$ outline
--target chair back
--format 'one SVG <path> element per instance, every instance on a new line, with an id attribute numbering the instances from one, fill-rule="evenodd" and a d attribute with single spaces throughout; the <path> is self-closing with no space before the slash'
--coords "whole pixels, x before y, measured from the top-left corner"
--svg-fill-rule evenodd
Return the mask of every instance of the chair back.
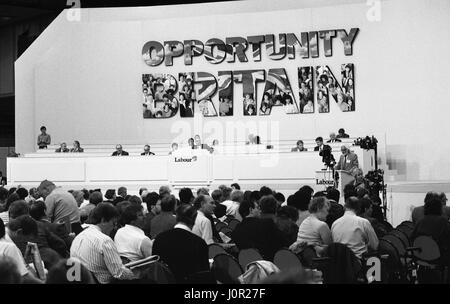
<path id="1" fill-rule="evenodd" d="M 236 226 L 240 223 L 240 221 L 236 219 L 232 219 L 228 224 L 228 227 L 233 230 L 237 227 Z"/>
<path id="2" fill-rule="evenodd" d="M 236 259 L 232 255 L 222 253 L 215 256 L 214 259 L 212 269 L 215 279 L 219 282 L 223 284 L 239 284 L 238 277 L 243 274 L 243 270 Z"/>
<path id="3" fill-rule="evenodd" d="M 263 258 L 257 249 L 251 248 L 247 249 L 244 249 L 239 251 L 238 257 L 239 263 L 244 270 L 246 270 L 249 263 L 260 260 L 263 260 Z"/>
<path id="4" fill-rule="evenodd" d="M 141 281 L 146 282 L 150 282 L 158 284 L 176 284 L 176 281 L 174 276 L 169 267 L 165 263 L 161 261 L 157 261 L 157 262 L 152 263 L 145 267 L 144 274 L 142 278 L 141 277 Z"/>
<path id="5" fill-rule="evenodd" d="M 427 236 L 420 236 L 416 238 L 415 237 L 413 244 L 414 247 L 418 247 L 421 249 L 419 250 L 414 251 L 414 256 L 421 261 L 428 262 L 433 262 L 439 259 L 440 257 L 440 250 L 438 245 L 431 237 Z"/>
<path id="6" fill-rule="evenodd" d="M 274 260 L 274 264 L 282 271 L 295 270 L 299 270 L 303 269 L 300 259 L 298 256 L 288 249 L 284 248 L 282 248 L 275 253 Z"/>
<path id="7" fill-rule="evenodd" d="M 396 230 L 402 231 L 408 238 L 409 239 L 410 239 L 414 230 L 414 226 L 410 227 L 412 226 L 408 224 L 400 224 L 400 225 L 396 227 Z"/>
<path id="8" fill-rule="evenodd" d="M 315 259 L 319 258 L 318 257 L 317 253 L 314 247 L 315 246 L 307 245 L 309 246 L 305 246 L 301 252 L 297 254 L 299 254 L 302 265 L 306 266 L 304 267 L 312 268 L 315 263 L 314 260 Z"/>
<path id="9" fill-rule="evenodd" d="M 214 259 L 215 256 L 222 253 L 226 253 L 225 249 L 221 246 L 219 244 L 213 243 L 208 245 L 208 249 L 209 259 Z"/>
<path id="10" fill-rule="evenodd" d="M 381 254 L 388 254 L 387 264 L 387 268 L 391 271 L 397 271 L 401 269 L 401 264 L 400 255 L 396 247 L 389 238 L 390 237 L 386 238 L 384 237 L 380 239 L 378 248 L 378 252 Z"/>
<path id="11" fill-rule="evenodd" d="M 402 231 L 397 229 L 392 229 L 389 234 L 394 235 L 400 239 L 404 245 L 405 247 L 409 247 L 411 244 L 410 245 L 410 240 L 408 236 Z"/>
<path id="12" fill-rule="evenodd" d="M 399 256 L 399 258 L 405 256 L 406 252 L 407 245 L 405 245 L 401 239 L 396 235 L 392 234 L 387 234 L 389 235 L 385 235 L 382 239 L 389 241 L 396 249 Z"/>

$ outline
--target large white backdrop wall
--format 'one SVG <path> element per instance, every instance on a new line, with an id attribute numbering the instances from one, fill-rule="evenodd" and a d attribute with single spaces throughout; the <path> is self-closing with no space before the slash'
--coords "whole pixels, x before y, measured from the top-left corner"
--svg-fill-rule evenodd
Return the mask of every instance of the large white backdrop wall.
<path id="1" fill-rule="evenodd" d="M 409 180 L 450 180 L 450 128 L 448 128 L 450 67 L 448 57 L 450 46 L 448 31 L 450 27 L 450 2 L 446 0 L 399 0 L 381 1 L 380 21 L 366 17 L 370 8 L 365 1 L 272 1 L 268 0 L 179 6 L 100 9 L 82 9 L 78 21 L 76 12 L 64 11 L 16 62 L 16 150 L 20 153 L 34 151 L 39 127 L 45 124 L 55 143 L 77 139 L 82 143 L 158 143 L 184 140 L 200 132 L 206 139 L 223 138 L 227 124 L 254 123 L 261 128 L 256 132 L 263 134 L 272 128 L 272 140 L 324 137 L 341 127 L 345 128 L 351 136 L 375 135 L 387 149 L 381 152 L 390 165 Z M 328 65 L 340 80 L 340 65 L 352 62 L 355 66 L 356 112 L 341 112 L 332 98 L 330 113 L 286 115 L 280 111 L 273 111 L 271 116 L 244 117 L 242 113 L 242 85 L 235 84 L 234 116 L 198 119 L 174 117 L 167 119 L 142 119 L 142 73 L 167 73 L 177 76 L 179 72 L 209 72 L 217 76 L 217 71 L 280 68 L 285 68 L 298 103 L 297 68 L 303 66 Z M 196 39 L 204 42 L 209 39 L 266 34 L 295 33 L 299 37 L 301 32 L 334 29 L 349 29 L 355 27 L 361 29 L 353 44 L 353 56 L 345 56 L 340 38 L 333 39 L 333 57 L 324 57 L 323 41 L 319 39 L 320 56 L 316 58 L 274 61 L 266 57 L 264 47 L 262 60 L 257 62 L 209 64 L 204 57 L 195 57 L 192 66 L 185 66 L 182 57 L 175 58 L 173 66 L 149 67 L 143 60 L 141 54 L 144 43 L 151 40 L 158 41 Z M 263 83 L 258 88 L 258 102 L 262 96 Z"/>

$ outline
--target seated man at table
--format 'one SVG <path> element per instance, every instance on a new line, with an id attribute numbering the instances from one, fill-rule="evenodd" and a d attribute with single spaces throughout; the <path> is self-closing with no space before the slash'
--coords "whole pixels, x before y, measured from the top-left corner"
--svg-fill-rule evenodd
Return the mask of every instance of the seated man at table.
<path id="1" fill-rule="evenodd" d="M 176 219 L 177 223 L 174 228 L 159 234 L 154 241 L 153 246 L 153 254 L 160 256 L 161 260 L 167 264 L 174 275 L 177 283 L 182 283 L 186 282 L 186 278 L 190 275 L 198 272 L 210 270 L 208 252 L 208 248 L 204 240 L 192 232 L 192 229 L 196 220 L 197 214 L 196 208 L 188 204 L 183 204 L 176 210 Z"/>
<path id="2" fill-rule="evenodd" d="M 144 152 L 141 153 L 141 156 L 148 156 L 155 155 L 155 153 L 151 152 L 150 149 L 150 145 L 145 145 L 144 148 Z"/>
<path id="3" fill-rule="evenodd" d="M 304 144 L 302 140 L 298 140 L 296 144 L 296 147 L 292 148 L 291 151 L 292 152 L 301 152 L 308 151 L 305 147 L 304 149 Z"/>
<path id="4" fill-rule="evenodd" d="M 337 138 L 335 133 L 333 132 L 331 133 L 330 134 L 330 139 L 326 142 L 329 143 L 337 143 L 342 141 L 338 138 Z"/>
<path id="5" fill-rule="evenodd" d="M 63 142 L 59 145 L 61 146 L 54 151 L 57 153 L 61 153 L 61 152 L 65 153 L 69 152 L 69 148 L 68 150 L 67 145 L 65 142 Z"/>
<path id="6" fill-rule="evenodd" d="M 112 156 L 128 156 L 129 154 L 129 153 L 123 150 L 121 145 L 119 144 L 117 145 L 116 146 L 116 152 L 115 150 L 112 154 Z"/>
<path id="7" fill-rule="evenodd" d="M 115 207 L 107 203 L 100 203 L 92 212 L 91 220 L 93 224 L 84 230 L 73 240 L 70 250 L 70 256 L 79 259 L 84 266 L 94 275 L 98 282 L 103 284 L 110 283 L 116 280 L 132 280 L 137 278 L 132 271 L 124 266 L 119 255 L 116 245 L 109 235 L 117 224 L 119 214 Z"/>
<path id="8" fill-rule="evenodd" d="M 341 127 L 338 131 L 338 136 L 337 134 L 336 138 L 349 138 L 349 135 L 344 132 L 346 131 L 342 128 Z"/>

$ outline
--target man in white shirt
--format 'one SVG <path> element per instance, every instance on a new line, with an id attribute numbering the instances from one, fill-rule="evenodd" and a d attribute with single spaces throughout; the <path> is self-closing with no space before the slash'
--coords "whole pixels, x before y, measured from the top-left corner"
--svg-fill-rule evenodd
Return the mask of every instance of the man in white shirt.
<path id="1" fill-rule="evenodd" d="M 212 222 L 207 218 L 212 216 L 215 206 L 213 199 L 207 195 L 199 195 L 194 201 L 194 206 L 198 211 L 194 226 L 193 227 L 192 232 L 197 235 L 201 237 L 208 245 L 215 242 L 213 239 Z"/>
<path id="2" fill-rule="evenodd" d="M 87 228 L 77 235 L 73 241 L 70 250 L 70 256 L 79 259 L 84 266 L 93 274 L 99 283 L 110 283 L 116 280 L 132 280 L 137 278 L 132 271 L 124 266 L 121 260 L 116 246 L 114 242 L 109 236 L 117 222 L 119 214 L 115 207 L 108 203 L 100 203 L 92 212 L 91 217 L 92 225 Z"/>
<path id="3" fill-rule="evenodd" d="M 122 259 L 124 258 L 131 262 L 146 258 L 147 257 L 152 255 L 152 241 L 147 237 L 142 229 L 144 224 L 144 215 L 142 206 L 138 205 L 129 205 L 124 211 L 121 217 L 122 222 L 126 225 L 118 230 L 114 238 L 117 249 Z"/>
<path id="4" fill-rule="evenodd" d="M 357 216 L 356 213 L 359 203 L 358 198 L 354 197 L 349 197 L 346 202 L 345 205 L 346 210 L 344 215 L 338 219 L 333 223 L 331 228 L 333 241 L 337 243 L 341 243 L 347 245 L 355 254 L 360 259 L 362 259 L 363 254 L 369 251 L 369 249 L 376 250 L 379 242 L 373 228 L 367 219 Z"/>

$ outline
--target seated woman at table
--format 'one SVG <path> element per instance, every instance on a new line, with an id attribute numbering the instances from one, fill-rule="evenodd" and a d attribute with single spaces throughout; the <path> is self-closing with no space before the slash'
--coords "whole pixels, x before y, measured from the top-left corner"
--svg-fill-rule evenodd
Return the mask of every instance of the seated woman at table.
<path id="1" fill-rule="evenodd" d="M 79 141 L 75 140 L 73 144 L 73 148 L 69 150 L 71 151 L 70 152 L 80 153 L 84 152 L 84 149 L 80 147 L 80 145 Z"/>

